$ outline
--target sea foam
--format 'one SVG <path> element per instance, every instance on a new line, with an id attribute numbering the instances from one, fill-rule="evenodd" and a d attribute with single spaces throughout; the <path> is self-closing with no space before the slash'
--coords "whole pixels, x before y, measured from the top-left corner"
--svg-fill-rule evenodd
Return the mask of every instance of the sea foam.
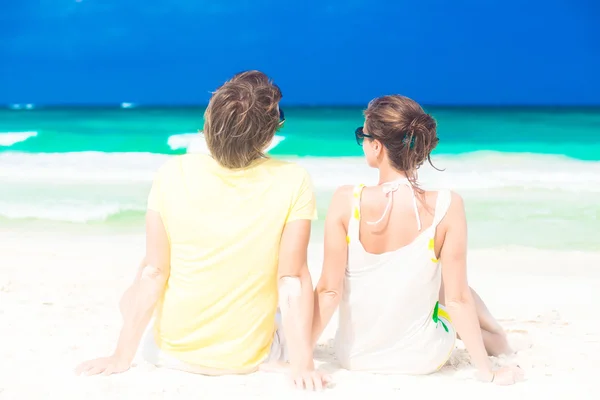
<path id="1" fill-rule="evenodd" d="M 17 203 L 12 203 L 2 202 L 0 205 L 0 217 L 8 219 L 32 219 L 62 222 L 80 223 L 97 222 L 102 222 L 125 213 L 136 213 L 141 217 L 145 211 L 145 204 L 141 203 L 136 205 L 132 204 L 120 204 L 117 202 L 113 202 L 106 204 L 99 204 L 91 202 L 87 203 L 71 204 L 68 201 L 61 204 L 47 204 L 25 203 L 21 202 Z"/>
<path id="2" fill-rule="evenodd" d="M 0 146 L 9 147 L 17 143 L 22 142 L 32 137 L 36 137 L 38 133 L 34 131 L 27 132 L 0 132 Z"/>
<path id="3" fill-rule="evenodd" d="M 425 189 L 450 188 L 464 197 L 469 222 L 471 245 L 485 248 L 509 244 L 518 244 L 544 248 L 597 249 L 598 223 L 600 216 L 600 162 L 575 160 L 560 156 L 480 152 L 455 156 L 439 155 L 433 159 L 437 167 L 446 169 L 441 173 L 426 165 L 419 170 L 419 180 Z M 0 152 L 0 227 L 33 219 L 42 223 L 64 223 L 143 228 L 147 197 L 156 170 L 172 156 L 147 153 L 104 153 L 100 152 L 36 154 L 32 153 Z M 322 226 L 333 191 L 339 186 L 361 183 L 374 186 L 378 180 L 377 171 L 367 166 L 364 158 L 296 157 L 289 159 L 306 168 L 312 178 L 316 194 L 319 219 L 315 224 L 314 238 L 322 238 Z"/>
<path id="4" fill-rule="evenodd" d="M 183 134 L 171 135 L 168 139 L 167 143 L 172 150 L 186 149 L 187 153 L 203 153 L 207 154 L 209 153 L 204 136 L 200 133 L 185 133 Z M 276 135 L 271 143 L 266 150 L 267 152 L 271 150 L 281 143 L 286 138 L 283 136 Z"/>
<path id="5" fill-rule="evenodd" d="M 488 196 L 487 189 L 533 189 L 600 193 L 600 162 L 592 161 L 581 161 L 562 156 L 513 153 L 485 152 L 475 152 L 459 155 L 440 155 L 433 157 L 434 166 L 444 171 L 438 171 L 426 164 L 418 170 L 418 177 L 422 187 L 429 189 L 451 189 L 457 191 L 476 191 L 481 196 Z M 345 184 L 362 183 L 373 186 L 378 180 L 377 171 L 368 167 L 364 159 L 355 157 L 347 158 L 306 158 L 296 158 L 296 161 L 307 169 L 318 188 L 330 188 Z"/>
<path id="6" fill-rule="evenodd" d="M 49 183 L 80 182 L 84 183 L 91 182 L 103 183 L 120 182 L 151 182 L 156 170 L 171 156 L 151 153 L 114 153 L 92 152 L 48 153 L 0 152 L 0 181 L 9 182 L 40 182 Z"/>
<path id="7" fill-rule="evenodd" d="M 457 191 L 466 190 L 481 191 L 482 196 L 486 195 L 485 190 L 505 188 L 543 189 L 575 192 L 587 192 L 600 193 L 600 162 L 577 160 L 562 156 L 531 154 L 487 152 L 475 152 L 461 155 L 439 155 L 433 158 L 435 165 L 444 171 L 437 171 L 426 164 L 419 170 L 419 179 L 425 188 L 450 188 Z M 22 184 L 30 182 L 59 183 L 63 182 L 100 183 L 150 183 L 157 169 L 171 156 L 151 153 L 114 153 L 92 152 L 54 153 L 37 153 L 3 152 L 0 156 L 0 182 L 18 182 Z M 317 189 L 335 189 L 338 185 L 359 183 L 374 184 L 378 181 L 376 170 L 369 168 L 362 157 L 296 157 L 288 159 L 299 164 L 307 169 Z"/>

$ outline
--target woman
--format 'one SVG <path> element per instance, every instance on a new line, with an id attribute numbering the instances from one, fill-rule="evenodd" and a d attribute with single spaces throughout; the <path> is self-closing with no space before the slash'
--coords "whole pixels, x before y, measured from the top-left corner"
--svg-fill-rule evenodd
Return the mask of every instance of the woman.
<path id="1" fill-rule="evenodd" d="M 339 304 L 339 326 L 335 340 L 336 356 L 346 369 L 390 373 L 426 374 L 436 371 L 446 363 L 455 345 L 456 331 L 465 344 L 482 380 L 499 384 L 511 384 L 521 377 L 522 371 L 516 367 L 494 370 L 488 356 L 511 352 L 503 329 L 491 315 L 477 294 L 468 287 L 466 271 L 467 226 L 463 202 L 459 195 L 446 191 L 424 191 L 418 185 L 417 170 L 430 156 L 437 144 L 436 123 L 417 103 L 406 97 L 396 95 L 382 97 L 371 101 L 365 113 L 365 125 L 356 130 L 356 139 L 363 149 L 368 165 L 379 170 L 379 183 L 375 186 L 341 186 L 335 193 L 326 219 L 325 232 L 325 249 L 323 271 L 315 292 L 315 308 L 313 324 L 313 344 L 317 340 Z"/>
<path id="2" fill-rule="evenodd" d="M 253 372 L 266 363 L 289 359 L 293 379 L 298 387 L 320 389 L 326 378 L 315 372 L 310 339 L 313 306 L 312 285 L 306 262 L 311 220 L 316 217 L 315 200 L 308 173 L 297 165 L 268 158 L 264 153 L 284 119 L 278 105 L 282 96 L 278 87 L 259 71 L 249 71 L 237 75 L 214 92 L 205 113 L 204 135 L 211 154 L 188 154 L 170 159 L 158 172 L 148 198 L 146 256 L 134 283 L 121 302 L 124 324 L 113 356 L 82 363 L 77 371 L 88 374 L 123 372 L 130 367 L 146 327 L 154 315 L 154 320 L 142 352 L 147 361 L 160 366 L 208 375 L 241 374 Z M 279 298 L 285 303 L 281 305 L 282 322 L 288 347 L 283 342 L 281 332 L 276 331 L 276 313 Z"/>

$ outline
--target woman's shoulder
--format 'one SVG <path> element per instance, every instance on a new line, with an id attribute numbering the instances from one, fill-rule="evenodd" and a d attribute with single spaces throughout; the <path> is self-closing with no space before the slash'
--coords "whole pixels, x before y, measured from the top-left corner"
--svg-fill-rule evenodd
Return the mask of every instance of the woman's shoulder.
<path id="1" fill-rule="evenodd" d="M 450 197 L 451 203 L 455 203 L 460 205 L 462 206 L 464 202 L 462 196 L 456 192 L 451 190 L 447 190 L 447 193 L 448 191 Z"/>
<path id="2" fill-rule="evenodd" d="M 456 207 L 460 208 L 464 207 L 464 203 L 463 199 L 460 194 L 454 191 L 447 189 L 441 189 L 443 190 L 431 191 L 425 192 L 433 198 L 434 198 L 436 203 L 447 203 L 449 208 Z"/>
<path id="3" fill-rule="evenodd" d="M 333 210 L 339 210 L 343 209 L 347 205 L 351 203 L 351 199 L 356 195 L 357 197 L 358 195 L 357 189 L 364 185 L 342 185 L 337 188 L 334 193 L 332 197 L 330 209 Z"/>
<path id="4" fill-rule="evenodd" d="M 466 219 L 464 201 L 461 195 L 456 192 L 449 190 L 439 190 L 437 193 L 437 197 L 435 200 L 435 209 L 436 217 L 441 226 L 451 225 Z"/>
<path id="5" fill-rule="evenodd" d="M 464 218 L 465 210 L 464 201 L 461 195 L 454 191 L 448 190 L 447 195 L 449 198 L 449 202 L 447 214 L 457 215 L 462 218 Z"/>
<path id="6" fill-rule="evenodd" d="M 339 199 L 346 198 L 350 197 L 357 188 L 362 186 L 364 185 L 350 185 L 346 184 L 348 185 L 343 185 L 338 187 L 335 191 L 333 197 L 335 199 Z"/>
<path id="7" fill-rule="evenodd" d="M 436 190 L 428 190 L 422 191 L 428 203 L 430 203 L 433 205 L 442 201 L 452 203 L 462 204 L 463 200 L 460 194 L 449 189 L 440 189 Z"/>
<path id="8" fill-rule="evenodd" d="M 373 188 L 361 183 L 352 185 L 350 184 L 342 185 L 337 188 L 334 193 L 332 203 L 336 203 L 343 204 L 347 203 L 351 199 L 358 199 L 361 197 L 361 193 L 366 189 Z"/>

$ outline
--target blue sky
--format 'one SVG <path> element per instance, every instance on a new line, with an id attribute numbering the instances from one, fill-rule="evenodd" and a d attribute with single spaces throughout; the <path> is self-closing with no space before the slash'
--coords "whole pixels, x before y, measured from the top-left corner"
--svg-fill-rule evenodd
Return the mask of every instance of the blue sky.
<path id="1" fill-rule="evenodd" d="M 260 69 L 269 74 L 282 87 L 285 104 L 320 105 L 364 105 L 369 99 L 383 94 L 402 93 L 426 104 L 445 105 L 600 105 L 600 6 L 591 0 L 532 0 L 398 1 L 362 0 L 310 1 L 296 2 L 256 0 L 252 1 L 146 0 L 23 0 L 5 2 L 0 17 L 0 103 L 95 104 L 130 102 L 146 104 L 206 104 L 210 92 L 235 72 L 247 69 Z"/>

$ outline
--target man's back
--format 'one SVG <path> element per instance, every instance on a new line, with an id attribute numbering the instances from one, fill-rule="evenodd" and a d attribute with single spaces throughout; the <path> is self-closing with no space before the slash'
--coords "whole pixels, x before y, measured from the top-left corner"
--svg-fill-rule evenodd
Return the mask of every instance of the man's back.
<path id="1" fill-rule="evenodd" d="M 171 271 L 164 297 L 159 307 L 155 326 L 157 343 L 160 348 L 187 363 L 218 369 L 236 369 L 256 366 L 267 356 L 275 328 L 275 315 L 277 304 L 277 268 L 279 243 L 285 223 L 298 219 L 313 219 L 316 215 L 314 195 L 306 171 L 293 164 L 267 158 L 256 160 L 251 166 L 241 169 L 222 168 L 210 155 L 190 154 L 174 158 L 165 164 L 158 173 L 150 195 L 148 208 L 160 212 L 171 246 Z"/>
<path id="2" fill-rule="evenodd" d="M 299 388 L 321 388 L 327 379 L 315 370 L 310 342 L 310 328 L 313 308 L 312 283 L 307 264 L 307 251 L 310 235 L 311 220 L 316 217 L 315 201 L 308 174 L 299 166 L 266 158 L 265 153 L 285 121 L 283 111 L 279 108 L 282 92 L 263 72 L 252 70 L 237 74 L 214 91 L 204 114 L 203 134 L 210 155 L 187 155 L 173 158 L 158 171 L 149 196 L 146 217 L 146 252 L 135 279 L 120 302 L 124 319 L 114 355 L 86 361 L 78 366 L 79 373 L 94 374 L 123 372 L 130 368 L 144 332 L 155 313 L 154 332 L 145 336 L 143 350 L 145 360 L 158 366 L 211 375 L 251 373 L 263 362 L 276 362 L 289 359 L 292 379 Z M 281 326 L 290 335 L 284 338 L 275 328 L 279 285 L 282 291 Z"/>

